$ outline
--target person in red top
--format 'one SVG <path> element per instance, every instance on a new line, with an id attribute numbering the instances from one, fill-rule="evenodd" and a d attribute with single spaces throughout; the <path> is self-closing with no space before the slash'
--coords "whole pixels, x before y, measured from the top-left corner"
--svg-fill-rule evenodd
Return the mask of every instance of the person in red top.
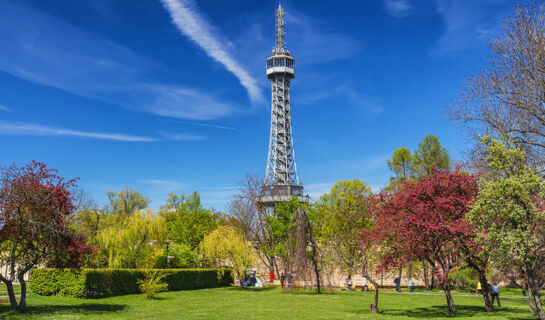
<path id="1" fill-rule="evenodd" d="M 269 279 L 271 282 L 275 280 L 275 276 L 274 273 L 270 272 L 272 273 L 269 273 Z"/>

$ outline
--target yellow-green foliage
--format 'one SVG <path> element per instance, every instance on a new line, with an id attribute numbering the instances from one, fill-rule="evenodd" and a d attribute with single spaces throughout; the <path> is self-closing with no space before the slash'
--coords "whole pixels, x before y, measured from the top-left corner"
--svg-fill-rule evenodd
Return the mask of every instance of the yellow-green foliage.
<path id="1" fill-rule="evenodd" d="M 144 295 L 148 298 L 154 298 L 159 292 L 166 291 L 168 287 L 168 283 L 162 282 L 166 275 L 159 271 L 148 271 L 146 275 L 145 279 L 141 279 L 137 281 L 140 289 Z"/>
<path id="2" fill-rule="evenodd" d="M 219 266 L 226 265 L 230 266 L 239 278 L 244 273 L 246 269 L 254 265 L 257 261 L 256 255 L 252 247 L 237 230 L 229 226 L 219 226 L 216 230 L 205 236 L 200 245 L 200 249 L 203 255 Z"/>
<path id="3" fill-rule="evenodd" d="M 362 260 L 361 254 L 359 252 L 359 229 L 367 228 L 372 224 L 367 213 L 368 207 L 366 200 L 372 193 L 371 190 L 365 183 L 358 179 L 353 180 L 348 180 L 340 181 L 333 186 L 330 193 L 323 195 L 318 203 L 316 233 L 322 245 L 327 248 L 326 257 L 331 262 L 341 268 L 345 273 L 350 274 L 354 273 L 360 267 Z"/>
<path id="4" fill-rule="evenodd" d="M 150 259 L 154 259 L 159 255 L 154 253 L 164 245 L 167 232 L 167 226 L 163 218 L 153 213 L 149 208 L 144 211 L 135 211 L 133 215 L 127 218 L 122 222 L 117 225 L 107 228 L 99 234 L 99 243 L 108 253 L 108 266 L 111 268 L 124 268 L 147 267 L 155 264 L 155 261 L 150 261 Z"/>

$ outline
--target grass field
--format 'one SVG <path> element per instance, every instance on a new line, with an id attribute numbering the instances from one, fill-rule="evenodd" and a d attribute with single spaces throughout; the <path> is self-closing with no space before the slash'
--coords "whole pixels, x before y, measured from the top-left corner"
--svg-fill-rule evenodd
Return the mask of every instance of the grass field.
<path id="1" fill-rule="evenodd" d="M 242 290 L 235 287 L 226 288 L 160 293 L 157 300 L 149 300 L 140 295 L 131 295 L 98 299 L 82 299 L 63 297 L 45 297 L 29 294 L 28 299 L 28 311 L 22 315 L 10 312 L 8 304 L 0 304 L 0 319 L 188 319 L 447 319 L 448 315 L 444 296 L 383 292 L 380 296 L 379 307 L 380 313 L 375 315 L 369 312 L 369 306 L 372 300 L 372 293 L 356 291 L 352 292 L 340 291 L 319 295 L 307 293 L 286 292 L 279 288 L 255 289 Z M 528 312 L 527 300 L 518 298 L 502 298 L 502 307 L 492 314 L 485 314 L 482 297 L 470 297 L 454 296 L 458 314 L 457 319 L 532 319 Z"/>

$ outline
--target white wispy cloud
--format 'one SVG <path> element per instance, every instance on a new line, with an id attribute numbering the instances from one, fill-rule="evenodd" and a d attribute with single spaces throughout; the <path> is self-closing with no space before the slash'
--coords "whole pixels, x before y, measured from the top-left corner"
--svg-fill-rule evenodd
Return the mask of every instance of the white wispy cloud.
<path id="1" fill-rule="evenodd" d="M 245 68 L 237 62 L 237 61 L 226 49 L 225 42 L 220 39 L 219 32 L 208 22 L 205 19 L 194 1 L 190 0 L 160 0 L 163 5 L 170 15 L 173 22 L 180 32 L 194 42 L 205 51 L 205 53 L 218 62 L 222 64 L 225 68 L 239 79 L 241 85 L 245 87 L 251 100 L 260 103 L 265 101 L 257 80 L 253 78 Z"/>
<path id="2" fill-rule="evenodd" d="M 297 103 L 303 105 L 312 105 L 330 99 L 335 98 L 337 102 L 341 101 L 345 101 L 348 106 L 356 107 L 359 110 L 376 114 L 381 113 L 384 109 L 384 104 L 382 99 L 363 92 L 356 89 L 350 84 L 343 84 L 328 90 L 308 89 L 297 99 Z"/>
<path id="3" fill-rule="evenodd" d="M 5 106 L 1 105 L 0 106 L 0 111 L 12 111 L 10 109 Z"/>
<path id="4" fill-rule="evenodd" d="M 508 0 L 483 0 L 479 1 L 469 0 L 436 0 L 437 12 L 443 18 L 445 31 L 431 48 L 429 52 L 431 56 L 440 56 L 474 47 L 484 46 L 488 38 L 499 31 L 501 18 L 509 12 L 514 3 Z"/>
<path id="5" fill-rule="evenodd" d="M 90 132 L 47 126 L 25 123 L 0 123 L 0 135 L 24 135 L 47 136 L 63 136 L 85 138 L 109 140 L 132 142 L 148 142 L 157 141 L 154 138 L 115 133 Z"/>
<path id="6" fill-rule="evenodd" d="M 0 2 L 0 65 L 0 69 L 17 77 L 43 85 L 56 88 L 79 95 L 92 98 L 128 108 L 168 117 L 196 120 L 208 120 L 221 118 L 236 112 L 239 107 L 218 96 L 213 92 L 184 85 L 157 82 L 157 75 L 171 71 L 126 48 L 95 34 L 90 33 L 42 12 L 20 1 L 6 0 Z"/>
<path id="7" fill-rule="evenodd" d="M 169 140 L 182 141 L 191 141 L 204 140 L 205 138 L 204 136 L 191 134 L 192 133 L 170 133 L 162 131 L 159 132 L 161 135 Z"/>
<path id="8" fill-rule="evenodd" d="M 138 182 L 151 185 L 158 187 L 162 189 L 170 190 L 170 192 L 173 192 L 178 191 L 184 188 L 186 184 L 176 181 L 167 180 L 155 179 L 142 179 L 136 181 Z"/>
<path id="9" fill-rule="evenodd" d="M 319 62 L 321 64 L 358 55 L 365 45 L 359 40 L 346 33 L 335 30 L 334 26 L 327 21 L 308 15 L 294 8 L 290 7 L 286 15 L 286 26 L 288 33 L 288 46 L 295 57 L 297 65 L 313 65 Z M 273 38 L 266 37 L 269 42 L 269 48 L 273 43 Z M 268 30 L 268 34 L 272 34 L 272 30 Z"/>
<path id="10" fill-rule="evenodd" d="M 392 16 L 395 17 L 399 18 L 407 16 L 411 14 L 413 9 L 408 0 L 384 0 L 384 6 L 387 13 Z"/>

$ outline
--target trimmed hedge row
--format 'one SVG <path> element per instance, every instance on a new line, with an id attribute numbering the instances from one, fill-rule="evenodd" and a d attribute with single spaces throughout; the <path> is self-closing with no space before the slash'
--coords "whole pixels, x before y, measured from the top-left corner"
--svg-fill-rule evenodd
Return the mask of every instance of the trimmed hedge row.
<path id="1" fill-rule="evenodd" d="M 58 295 L 90 298 L 132 294 L 141 293 L 137 281 L 145 278 L 148 271 L 162 271 L 165 275 L 164 282 L 168 284 L 168 291 L 174 291 L 220 287 L 230 285 L 233 281 L 231 270 L 227 269 L 105 269 L 35 269 L 31 274 L 29 286 L 33 293 L 40 295 Z"/>

